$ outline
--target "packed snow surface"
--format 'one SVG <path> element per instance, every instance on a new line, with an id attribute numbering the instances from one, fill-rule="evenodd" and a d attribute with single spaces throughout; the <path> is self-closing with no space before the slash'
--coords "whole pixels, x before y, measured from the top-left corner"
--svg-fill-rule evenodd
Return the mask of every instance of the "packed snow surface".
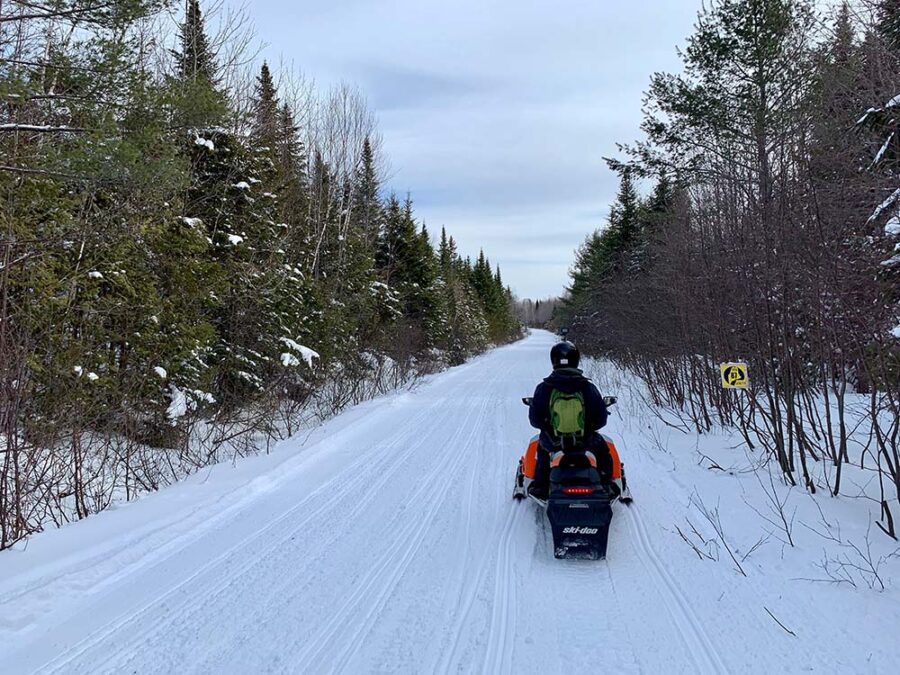
<path id="1" fill-rule="evenodd" d="M 658 422 L 636 401 L 620 400 L 605 431 L 616 438 L 636 500 L 632 507 L 616 506 L 607 561 L 555 560 L 544 515 L 531 503 L 514 503 L 510 497 L 516 463 L 531 433 L 521 400 L 547 371 L 551 334 L 536 331 L 527 339 L 425 380 L 418 388 L 360 405 L 301 437 L 285 441 L 270 454 L 205 469 L 178 485 L 35 538 L 0 555 L 0 662 L 4 673 L 56 672 L 61 673 L 605 673 L 896 672 L 900 611 L 890 561 L 880 569 L 888 590 L 814 580 L 826 541 L 797 524 L 794 530 L 796 548 L 773 539 L 754 550 L 753 543 L 772 527 L 748 507 L 765 514 L 765 499 L 753 476 L 727 470 L 726 456 L 744 458 L 735 437 L 688 435 Z M 817 496 L 829 523 L 842 522 L 841 539 L 865 534 L 868 501 L 832 498 Z M 740 574 L 691 506 L 701 498 L 718 511 L 729 542 L 746 575 Z M 815 502 L 800 490 L 787 494 L 789 515 L 825 532 Z M 686 530 L 689 517 L 718 560 L 702 558 L 681 539 L 675 527 Z M 720 471 L 711 471 L 697 459 L 696 448 L 718 448 Z M 608 380 L 603 393 L 619 394 Z"/>

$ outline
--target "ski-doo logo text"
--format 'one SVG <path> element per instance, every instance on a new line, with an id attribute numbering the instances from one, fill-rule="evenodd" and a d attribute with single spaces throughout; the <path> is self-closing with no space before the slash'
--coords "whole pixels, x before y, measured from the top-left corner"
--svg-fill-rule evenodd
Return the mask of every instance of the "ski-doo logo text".
<path id="1" fill-rule="evenodd" d="M 563 530 L 563 534 L 574 534 L 589 535 L 593 535 L 598 533 L 598 528 L 582 527 L 568 527 Z"/>

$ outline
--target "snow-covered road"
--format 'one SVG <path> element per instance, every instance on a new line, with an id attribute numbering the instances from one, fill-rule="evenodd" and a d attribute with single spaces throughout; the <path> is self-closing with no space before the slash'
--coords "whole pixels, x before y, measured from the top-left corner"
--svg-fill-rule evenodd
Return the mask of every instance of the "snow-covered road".
<path id="1" fill-rule="evenodd" d="M 746 600 L 763 588 L 726 593 L 737 577 L 727 566 L 709 564 L 700 573 L 711 580 L 706 593 L 697 592 L 676 570 L 666 548 L 679 546 L 679 562 L 694 555 L 672 535 L 671 503 L 684 501 L 686 490 L 657 469 L 665 459 L 620 436 L 636 504 L 616 509 L 607 561 L 555 561 L 543 517 L 531 503 L 514 503 L 509 497 L 516 461 L 531 432 L 521 400 L 547 372 L 552 335 L 536 331 L 531 337 L 432 378 L 417 389 L 364 404 L 266 456 L 214 468 L 179 485 L 74 525 L 35 537 L 26 549 L 0 553 L 0 668 L 5 672 L 414 673 L 751 672 L 773 662 L 803 670 L 804 649 Z M 778 654 L 793 653 L 799 660 L 785 663 Z M 617 436 L 617 415 L 607 429 Z"/>

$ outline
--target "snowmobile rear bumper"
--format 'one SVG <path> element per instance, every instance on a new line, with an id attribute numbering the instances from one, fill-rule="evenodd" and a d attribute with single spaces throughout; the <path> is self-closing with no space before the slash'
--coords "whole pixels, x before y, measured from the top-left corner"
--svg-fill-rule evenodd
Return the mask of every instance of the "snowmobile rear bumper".
<path id="1" fill-rule="evenodd" d="M 547 504 L 547 515 L 551 525 L 554 548 L 555 558 L 574 558 L 601 559 L 606 557 L 609 529 L 612 518 L 612 510 L 609 496 L 605 491 L 588 497 L 577 498 L 557 493 L 552 495 Z"/>

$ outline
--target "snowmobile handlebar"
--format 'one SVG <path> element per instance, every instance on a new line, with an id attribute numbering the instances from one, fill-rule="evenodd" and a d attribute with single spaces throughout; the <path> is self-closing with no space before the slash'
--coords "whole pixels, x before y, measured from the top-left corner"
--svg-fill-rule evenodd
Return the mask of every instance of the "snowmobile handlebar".
<path id="1" fill-rule="evenodd" d="M 602 398 L 607 408 L 612 406 L 617 403 L 617 397 L 611 396 L 607 396 Z M 530 407 L 533 401 L 533 397 L 524 397 L 520 400 L 522 400 L 523 404 Z"/>

